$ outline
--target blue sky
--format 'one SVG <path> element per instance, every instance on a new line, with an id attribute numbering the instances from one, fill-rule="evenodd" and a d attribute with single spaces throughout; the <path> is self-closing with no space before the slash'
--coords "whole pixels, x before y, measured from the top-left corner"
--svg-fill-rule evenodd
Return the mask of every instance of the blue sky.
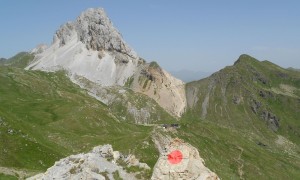
<path id="1" fill-rule="evenodd" d="M 63 23 L 73 20 L 83 11 L 90 7 L 103 7 L 114 24 L 119 30 L 128 44 L 136 50 L 139 55 L 149 61 L 155 60 L 163 67 L 170 71 L 186 69 L 197 71 L 213 72 L 233 63 L 241 54 L 246 53 L 262 60 L 267 59 L 284 67 L 291 67 L 300 68 L 300 1 L 294 0 L 228 0 L 224 1 L 218 0 L 130 0 L 50 0 L 46 1 L 36 0 L 1 0 L 0 5 L 0 57 L 9 57 L 21 51 L 27 51 L 42 43 L 50 44 L 54 33 Z"/>

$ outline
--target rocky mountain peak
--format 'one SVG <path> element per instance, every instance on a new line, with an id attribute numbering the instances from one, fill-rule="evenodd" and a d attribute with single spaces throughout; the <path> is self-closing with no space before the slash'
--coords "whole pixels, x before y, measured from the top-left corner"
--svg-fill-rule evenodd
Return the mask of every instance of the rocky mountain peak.
<path id="1" fill-rule="evenodd" d="M 141 58 L 126 44 L 121 35 L 111 22 L 102 8 L 90 8 L 83 12 L 79 16 L 75 21 L 66 23 L 59 28 L 54 36 L 54 40 L 51 46 L 41 52 L 43 53 L 35 54 L 34 60 L 24 69 L 31 70 L 39 70 L 51 72 L 62 70 L 66 70 L 74 83 L 81 84 L 79 79 L 83 78 L 103 87 L 127 86 L 137 92 L 145 94 L 156 101 L 163 108 L 170 113 L 179 117 L 184 111 L 186 105 L 184 83 L 170 75 L 169 73 L 160 68 L 158 64 L 153 62 L 148 64 Z M 91 88 L 90 91 L 95 92 Z"/>
<path id="2" fill-rule="evenodd" d="M 100 51 L 104 50 L 120 52 L 134 58 L 137 58 L 137 54 L 129 47 L 123 39 L 122 36 L 114 26 L 106 14 L 103 8 L 90 8 L 85 11 L 73 22 L 68 22 L 60 27 L 60 28 L 56 33 L 54 37 L 54 43 L 58 41 L 61 47 L 70 42 L 75 39 L 75 38 L 85 44 L 87 49 L 92 50 Z"/>

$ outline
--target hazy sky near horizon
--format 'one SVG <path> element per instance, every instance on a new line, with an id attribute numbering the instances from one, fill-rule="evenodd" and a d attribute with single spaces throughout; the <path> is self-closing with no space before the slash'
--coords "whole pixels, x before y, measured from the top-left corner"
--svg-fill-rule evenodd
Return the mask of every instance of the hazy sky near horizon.
<path id="1" fill-rule="evenodd" d="M 36 0 L 1 0 L 0 5 L 0 57 L 8 58 L 21 51 L 28 51 L 32 49 L 38 44 L 43 43 L 50 44 L 56 30 L 65 22 L 75 20 L 83 10 L 92 7 L 103 7 L 115 26 L 122 34 L 126 42 L 142 57 L 149 61 L 157 61 L 161 66 L 170 71 L 186 69 L 196 71 L 213 72 L 231 64 L 242 54 L 246 53 L 260 60 L 268 60 L 284 67 L 300 68 L 300 1 L 296 0 L 228 0 L 224 1 L 218 0 L 127 0 L 50 0 L 46 1 Z"/>

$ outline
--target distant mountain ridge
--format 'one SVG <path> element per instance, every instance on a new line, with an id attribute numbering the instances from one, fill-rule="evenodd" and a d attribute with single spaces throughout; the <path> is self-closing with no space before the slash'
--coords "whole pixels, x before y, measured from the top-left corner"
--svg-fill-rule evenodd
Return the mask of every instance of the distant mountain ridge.
<path id="1" fill-rule="evenodd" d="M 268 61 L 261 62 L 250 56 L 246 55 L 241 55 L 234 65 L 223 69 L 207 78 L 187 84 L 186 88 L 189 113 L 194 113 L 198 114 L 197 118 L 202 119 L 209 119 L 226 126 L 245 126 L 249 127 L 246 122 L 239 120 L 240 115 L 245 113 L 253 118 L 265 123 L 268 127 L 274 131 L 283 128 L 287 134 L 283 134 L 291 136 L 295 131 L 287 127 L 298 127 L 297 123 L 298 115 L 294 112 L 299 112 L 300 106 L 300 73 L 282 68 Z M 283 104 L 275 106 L 277 101 L 279 101 Z M 287 99 L 290 103 L 286 106 L 282 105 L 286 103 Z M 245 109 L 241 112 L 239 108 Z M 286 118 L 286 114 L 289 114 L 288 118 Z M 300 134 L 300 129 L 296 132 Z M 290 107 L 291 103 L 294 106 Z M 283 109 L 285 109 L 283 114 Z M 296 142 L 300 143 L 298 140 Z"/>

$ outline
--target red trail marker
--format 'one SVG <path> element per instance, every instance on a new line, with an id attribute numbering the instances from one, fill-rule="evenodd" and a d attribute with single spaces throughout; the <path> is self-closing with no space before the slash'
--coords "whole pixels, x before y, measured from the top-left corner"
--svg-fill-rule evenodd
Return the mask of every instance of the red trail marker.
<path id="1" fill-rule="evenodd" d="M 168 159 L 169 163 L 173 164 L 177 164 L 181 162 L 183 158 L 183 156 L 181 152 L 182 151 L 176 150 L 174 151 L 173 151 L 169 154 L 168 155 Z"/>

